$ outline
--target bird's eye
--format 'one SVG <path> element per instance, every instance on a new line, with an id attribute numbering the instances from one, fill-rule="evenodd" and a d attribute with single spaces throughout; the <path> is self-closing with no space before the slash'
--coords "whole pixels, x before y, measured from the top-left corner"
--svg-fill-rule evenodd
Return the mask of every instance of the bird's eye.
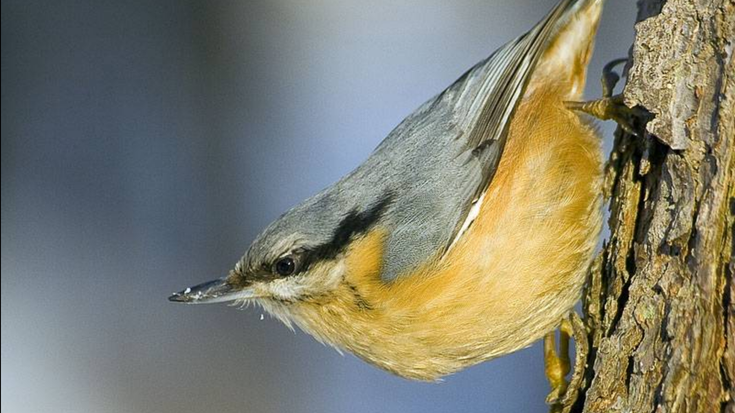
<path id="1" fill-rule="evenodd" d="M 285 257 L 278 259 L 274 265 L 274 269 L 277 274 L 284 277 L 291 275 L 296 271 L 296 262 L 293 257 Z"/>

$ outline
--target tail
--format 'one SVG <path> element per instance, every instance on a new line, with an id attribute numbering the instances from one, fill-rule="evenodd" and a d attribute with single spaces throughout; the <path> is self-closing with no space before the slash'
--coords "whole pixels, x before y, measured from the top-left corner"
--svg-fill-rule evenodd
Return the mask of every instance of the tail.
<path id="1" fill-rule="evenodd" d="M 471 125 L 465 142 L 485 167 L 485 173 L 472 198 L 474 203 L 478 200 L 491 180 L 503 149 L 512 117 L 523 96 L 550 82 L 568 93 L 558 96 L 563 100 L 578 100 L 584 87 L 587 66 L 604 0 L 561 0 L 546 16 L 528 32 L 503 46 L 487 59 L 477 65 L 455 83 L 454 87 L 473 90 L 462 95 L 473 96 L 466 102 L 468 109 L 463 121 Z"/>
<path id="2" fill-rule="evenodd" d="M 550 84 L 561 85 L 556 89 L 568 94 L 560 97 L 564 100 L 581 100 L 586 80 L 587 69 L 592 53 L 595 36 L 599 22 L 604 0 L 579 0 L 569 2 L 559 19 L 555 22 L 553 34 L 548 38 L 544 51 L 540 56 L 530 80 L 526 93 L 531 93 L 543 84 Z"/>
<path id="3" fill-rule="evenodd" d="M 465 121 L 473 125 L 466 143 L 471 147 L 482 148 L 485 142 L 497 141 L 503 144 L 507 133 L 510 119 L 525 93 L 531 92 L 543 82 L 569 82 L 569 96 L 559 96 L 565 100 L 574 100 L 579 97 L 584 87 L 586 72 L 604 0 L 561 0 L 548 15 L 528 32 L 503 46 L 490 57 L 469 71 L 469 78 L 480 78 L 478 86 L 470 86 L 473 82 L 468 82 L 462 77 L 457 83 L 466 83 L 467 87 L 475 88 Z"/>

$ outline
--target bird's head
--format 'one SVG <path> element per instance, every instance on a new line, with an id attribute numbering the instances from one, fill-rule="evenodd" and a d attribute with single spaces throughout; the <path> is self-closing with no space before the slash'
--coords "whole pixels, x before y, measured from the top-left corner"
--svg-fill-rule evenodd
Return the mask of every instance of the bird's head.
<path id="1" fill-rule="evenodd" d="M 169 296 L 170 301 L 194 304 L 226 302 L 243 303 L 255 302 L 270 310 L 325 296 L 340 286 L 348 272 L 347 255 L 354 241 L 362 238 L 377 227 L 390 203 L 390 196 L 364 207 L 344 205 L 332 199 L 317 198 L 306 202 L 283 215 L 266 228 L 253 242 L 244 255 L 226 277 L 197 285 Z"/>

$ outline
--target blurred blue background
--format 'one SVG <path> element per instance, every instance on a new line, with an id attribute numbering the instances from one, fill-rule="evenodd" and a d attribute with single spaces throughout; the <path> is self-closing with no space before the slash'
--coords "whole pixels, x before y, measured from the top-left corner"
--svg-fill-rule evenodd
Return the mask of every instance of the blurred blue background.
<path id="1" fill-rule="evenodd" d="M 165 301 L 172 291 L 226 274 L 261 228 L 290 206 L 331 183 L 360 163 L 401 119 L 507 40 L 525 32 L 553 6 L 555 0 L 395 1 L 354 2 L 340 1 L 58 1 L 2 0 L 2 412 L 544 412 L 547 388 L 540 345 L 469 369 L 436 384 L 409 382 L 378 370 L 349 355 L 342 356 L 300 332 L 293 333 L 256 309 L 241 311 L 225 306 L 181 306 Z M 605 12 L 590 73 L 587 97 L 599 96 L 598 75 L 604 62 L 626 55 L 633 38 L 634 2 L 610 1 Z M 612 126 L 604 125 L 607 140 Z"/>

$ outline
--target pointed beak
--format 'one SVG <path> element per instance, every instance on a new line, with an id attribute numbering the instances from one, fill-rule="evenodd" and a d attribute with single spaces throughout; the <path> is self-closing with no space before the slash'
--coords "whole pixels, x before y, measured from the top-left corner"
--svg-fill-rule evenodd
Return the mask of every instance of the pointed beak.
<path id="1" fill-rule="evenodd" d="M 191 304 L 202 304 L 226 302 L 242 299 L 256 298 L 253 291 L 250 287 L 243 288 L 234 286 L 228 282 L 226 278 L 222 278 L 194 286 L 173 294 L 167 299 L 170 301 Z"/>

